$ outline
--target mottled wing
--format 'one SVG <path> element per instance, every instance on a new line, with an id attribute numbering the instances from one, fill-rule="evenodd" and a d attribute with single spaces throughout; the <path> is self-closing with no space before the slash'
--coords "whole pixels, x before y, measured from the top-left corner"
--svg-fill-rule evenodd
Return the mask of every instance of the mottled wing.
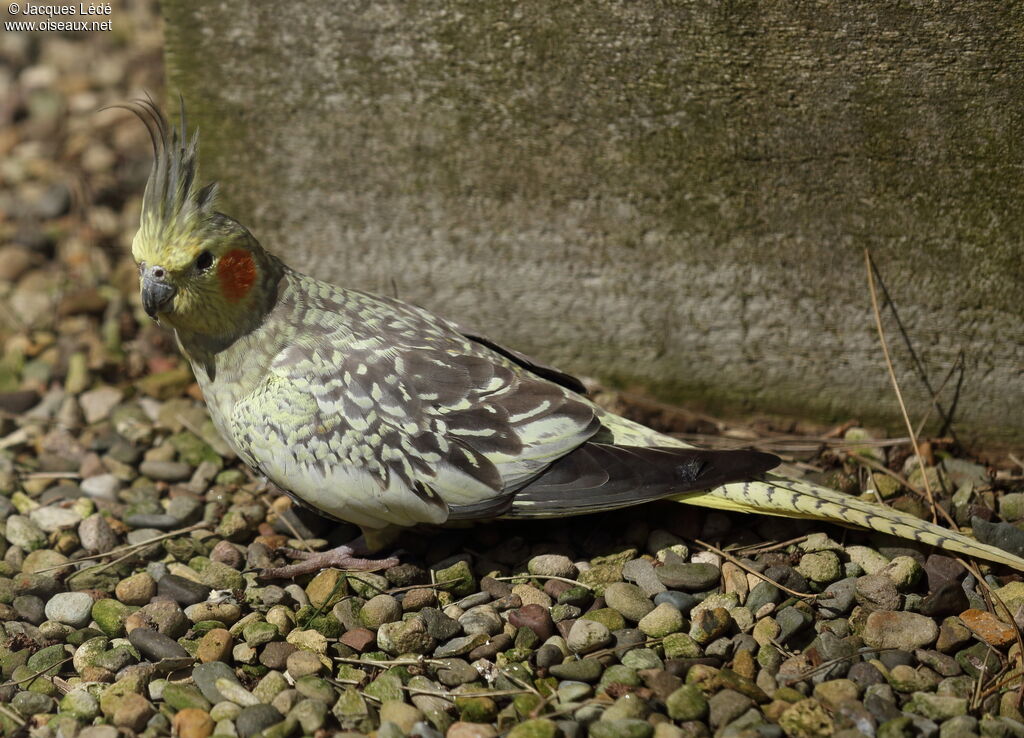
<path id="1" fill-rule="evenodd" d="M 244 411 L 247 425 L 263 429 L 245 440 L 250 454 L 276 483 L 329 514 L 367 526 L 443 521 L 451 510 L 469 509 L 478 517 L 494 517 L 509 507 L 511 494 L 544 471 L 550 463 L 580 445 L 600 428 L 593 407 L 566 389 L 533 376 L 485 351 L 475 353 L 456 342 L 430 339 L 411 346 L 407 333 L 338 344 L 297 342 L 280 353 L 272 364 L 272 378 L 259 393 L 236 406 L 236 416 Z M 254 423 L 252 415 L 264 415 Z"/>

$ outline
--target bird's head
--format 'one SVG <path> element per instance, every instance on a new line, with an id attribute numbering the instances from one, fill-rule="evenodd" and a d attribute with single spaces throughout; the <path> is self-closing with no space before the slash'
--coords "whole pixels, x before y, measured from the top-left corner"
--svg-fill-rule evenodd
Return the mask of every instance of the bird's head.
<path id="1" fill-rule="evenodd" d="M 247 318 L 261 301 L 267 284 L 266 273 L 272 261 L 249 231 L 235 220 L 215 210 L 216 184 L 200 185 L 198 177 L 198 130 L 188 138 L 183 105 L 180 130 L 172 129 L 157 107 L 147 99 L 128 106 L 146 125 L 153 143 L 154 160 L 144 194 L 140 227 L 133 241 L 132 253 L 139 269 L 142 302 L 147 315 L 167 323 L 179 331 L 200 336 L 225 336 L 248 322 Z"/>

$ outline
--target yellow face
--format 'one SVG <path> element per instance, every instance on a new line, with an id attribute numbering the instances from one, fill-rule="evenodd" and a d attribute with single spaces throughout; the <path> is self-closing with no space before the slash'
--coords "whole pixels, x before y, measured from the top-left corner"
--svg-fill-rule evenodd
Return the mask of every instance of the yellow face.
<path id="1" fill-rule="evenodd" d="M 251 293 L 257 282 L 257 263 L 254 254 L 254 241 L 244 228 L 226 217 L 215 217 L 190 233 L 184 233 L 182 228 L 161 228 L 145 220 L 133 243 L 132 253 L 139 267 L 141 291 L 144 309 L 152 317 L 165 321 L 175 328 L 196 333 L 223 334 L 251 302 Z"/>

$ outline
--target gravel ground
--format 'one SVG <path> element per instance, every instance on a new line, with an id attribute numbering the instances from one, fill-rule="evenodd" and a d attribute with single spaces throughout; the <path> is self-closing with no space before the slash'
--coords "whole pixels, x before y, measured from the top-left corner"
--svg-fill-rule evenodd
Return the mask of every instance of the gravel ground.
<path id="1" fill-rule="evenodd" d="M 445 531 L 415 531 L 402 539 L 402 564 L 384 572 L 349 574 L 330 569 L 296 581 L 262 582 L 255 571 L 279 560 L 278 546 L 319 549 L 353 538 L 357 531 L 293 510 L 241 465 L 214 431 L 192 378 L 167 335 L 141 313 L 129 247 L 150 155 L 143 127 L 125 113 L 97 109 L 160 88 L 159 28 L 151 5 L 121 8 L 125 35 L 0 35 L 0 419 L 0 723 L 5 733 L 68 738 L 180 735 L 184 738 L 366 734 L 381 736 L 526 737 L 826 736 L 1024 736 L 1018 697 L 1024 586 L 1016 573 L 982 567 L 982 581 L 955 559 L 866 533 L 781 519 L 732 516 L 662 502 L 611 516 L 531 524 L 492 524 Z M 862 428 L 849 428 L 840 444 L 815 439 L 785 448 L 819 468 L 818 478 L 921 514 L 920 479 L 906 444 L 877 442 Z M 956 457 L 938 441 L 928 452 L 928 474 L 955 519 L 1020 550 L 1018 522 L 1024 517 L 1022 477 Z M 670 431 L 709 432 L 717 424 L 605 393 L 603 400 Z M 992 590 L 1008 609 L 993 606 Z"/>

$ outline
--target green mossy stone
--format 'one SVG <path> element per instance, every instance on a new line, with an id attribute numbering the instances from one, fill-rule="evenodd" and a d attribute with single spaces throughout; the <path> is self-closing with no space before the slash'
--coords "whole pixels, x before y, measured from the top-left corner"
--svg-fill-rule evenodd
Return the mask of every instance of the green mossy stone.
<path id="1" fill-rule="evenodd" d="M 687 721 L 702 720 L 707 716 L 709 707 L 707 700 L 702 691 L 696 686 L 692 684 L 686 684 L 672 692 L 666 700 L 666 708 L 669 716 L 674 720 L 683 722 Z"/>
<path id="2" fill-rule="evenodd" d="M 125 633 L 124 623 L 129 615 L 139 609 L 138 607 L 125 605 L 116 600 L 109 598 L 104 598 L 96 601 L 93 605 L 91 613 L 92 618 L 103 633 L 109 637 L 123 637 Z"/>
<path id="3" fill-rule="evenodd" d="M 441 590 L 449 592 L 455 598 L 465 597 L 476 592 L 476 580 L 467 561 L 461 560 L 449 567 L 436 571 L 435 580 L 440 586 Z"/>
<path id="4" fill-rule="evenodd" d="M 593 566 L 589 569 L 582 572 L 577 576 L 577 581 L 592 592 L 594 596 L 602 596 L 607 585 L 622 581 L 622 564 L 610 564 L 607 563 Z"/>
<path id="5" fill-rule="evenodd" d="M 607 667 L 602 675 L 598 684 L 598 691 L 605 691 L 611 684 L 618 684 L 635 687 L 640 686 L 642 682 L 635 670 L 627 666 L 618 664 Z"/>
<path id="6" fill-rule="evenodd" d="M 199 688 L 191 684 L 183 684 L 169 681 L 164 688 L 162 698 L 167 704 L 176 711 L 187 709 L 198 709 L 208 712 L 213 705 L 204 697 Z"/>
<path id="7" fill-rule="evenodd" d="M 703 656 L 703 652 L 701 646 L 691 637 L 687 634 L 683 633 L 673 633 L 664 637 L 662 644 L 666 658 L 671 659 L 699 658 Z"/>
<path id="8" fill-rule="evenodd" d="M 403 683 L 401 678 L 396 674 L 388 672 L 382 674 L 376 679 L 368 684 L 364 689 L 366 694 L 377 698 L 382 702 L 388 700 L 396 700 L 400 701 L 404 699 Z"/>
<path id="9" fill-rule="evenodd" d="M 617 611 L 609 607 L 605 607 L 590 611 L 581 616 L 582 618 L 598 622 L 606 626 L 609 631 L 613 631 L 622 629 L 626 627 L 626 623 L 624 617 Z"/>
<path id="10" fill-rule="evenodd" d="M 228 565 L 215 561 L 208 561 L 201 571 L 200 581 L 213 589 L 228 590 L 243 590 L 245 586 L 245 581 L 241 573 Z"/>
<path id="11" fill-rule="evenodd" d="M 482 696 L 477 697 L 471 696 L 458 696 L 455 700 L 456 707 L 459 711 L 461 720 L 465 722 L 478 723 L 491 723 L 496 719 L 499 709 L 497 704 L 493 698 Z"/>
<path id="12" fill-rule="evenodd" d="M 55 676 L 59 671 L 62 663 L 70 658 L 63 644 L 56 644 L 44 648 L 33 654 L 27 661 L 27 667 L 34 672 L 40 672 L 44 675 L 49 676 Z"/>
<path id="13" fill-rule="evenodd" d="M 58 711 L 84 723 L 90 723 L 99 715 L 100 709 L 98 699 L 84 688 L 70 690 L 61 700 L 58 706 Z"/>

